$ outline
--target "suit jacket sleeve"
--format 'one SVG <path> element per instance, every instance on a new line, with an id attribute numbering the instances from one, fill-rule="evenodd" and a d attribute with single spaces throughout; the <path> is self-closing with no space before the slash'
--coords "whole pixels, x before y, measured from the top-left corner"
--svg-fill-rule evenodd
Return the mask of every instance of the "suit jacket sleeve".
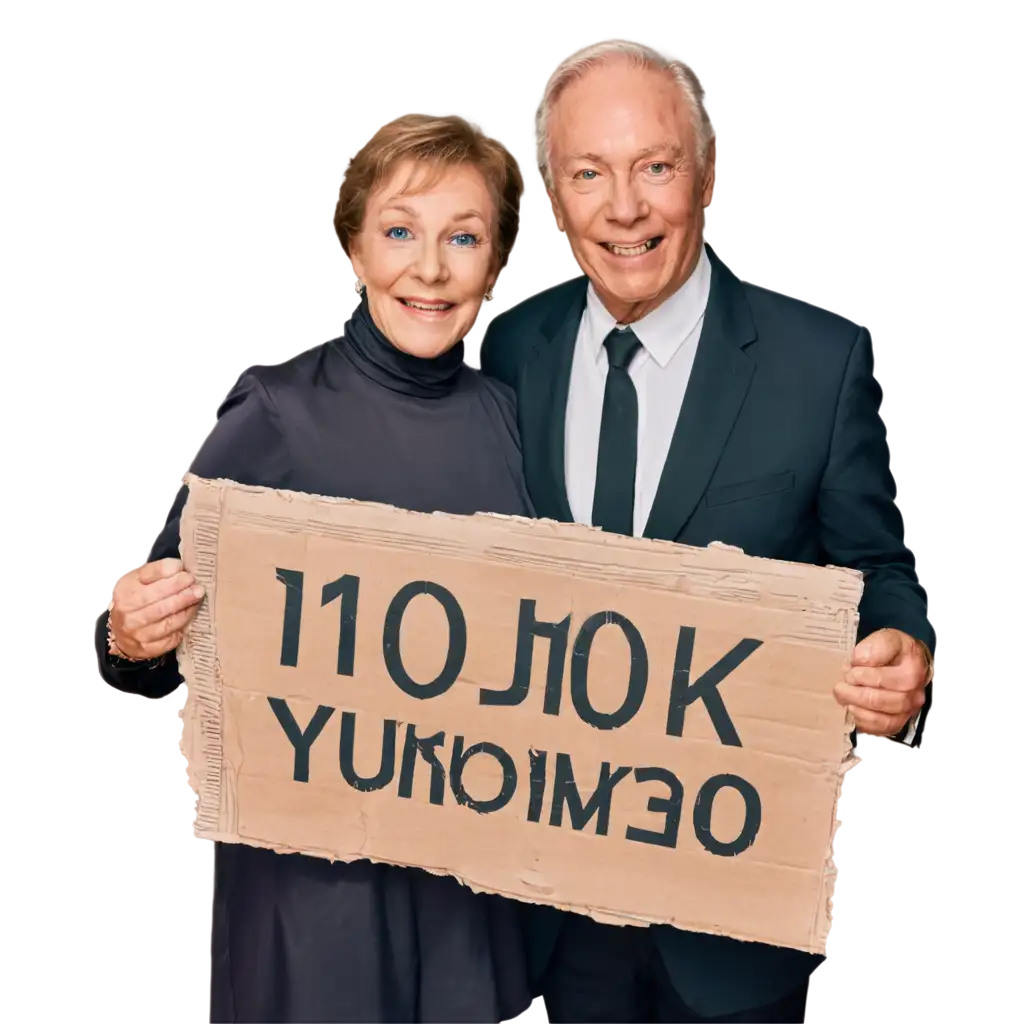
<path id="1" fill-rule="evenodd" d="M 481 352 L 481 370 L 484 375 L 497 379 L 515 391 L 517 370 L 514 346 L 503 321 L 503 317 L 499 316 L 489 326 L 482 343 Z"/>
<path id="2" fill-rule="evenodd" d="M 190 467 L 192 473 L 207 478 L 227 478 L 243 484 L 282 487 L 287 485 L 289 459 L 279 416 L 264 385 L 251 370 L 239 379 L 219 409 L 217 423 Z M 95 645 L 100 674 L 108 684 L 120 690 L 154 698 L 163 697 L 175 690 L 182 680 L 173 654 L 147 662 L 131 662 L 111 656 L 108 651 L 107 638 L 108 613 L 104 610 L 95 624 Z M 179 557 L 179 522 L 188 494 L 187 487 L 181 486 L 163 528 L 152 547 L 147 561 Z"/>
<path id="3" fill-rule="evenodd" d="M 819 490 L 818 511 L 823 546 L 831 562 L 860 570 L 865 574 L 858 639 L 884 627 L 901 630 L 925 644 L 934 653 L 935 633 L 927 617 L 927 597 L 916 576 L 914 556 L 904 543 L 903 520 L 895 503 L 896 487 L 890 469 L 885 427 L 879 412 L 883 392 L 873 375 L 873 356 L 869 332 L 861 328 L 852 348 L 840 394 L 829 457 Z M 895 739 L 918 746 L 931 700 L 930 684 L 922 711 Z"/>

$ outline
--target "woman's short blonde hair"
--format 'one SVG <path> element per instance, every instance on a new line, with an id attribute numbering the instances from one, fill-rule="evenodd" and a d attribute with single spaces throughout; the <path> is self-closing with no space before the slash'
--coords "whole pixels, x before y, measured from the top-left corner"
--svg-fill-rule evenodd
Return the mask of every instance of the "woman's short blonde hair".
<path id="1" fill-rule="evenodd" d="M 505 266 L 518 233 L 520 201 L 523 189 L 523 181 L 517 161 L 502 144 L 482 133 L 478 127 L 457 116 L 436 117 L 410 113 L 381 127 L 350 161 L 341 186 L 334 218 L 335 229 L 345 253 L 350 256 L 352 243 L 363 227 L 369 195 L 404 161 L 411 160 L 423 163 L 441 172 L 453 166 L 470 165 L 480 170 L 493 199 L 497 215 L 495 255 L 498 270 Z M 433 182 L 429 178 L 421 187 L 428 187 Z"/>

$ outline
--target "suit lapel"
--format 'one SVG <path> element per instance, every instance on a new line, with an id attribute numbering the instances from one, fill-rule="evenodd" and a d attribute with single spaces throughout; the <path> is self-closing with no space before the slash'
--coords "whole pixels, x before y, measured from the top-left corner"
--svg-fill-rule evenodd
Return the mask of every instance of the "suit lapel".
<path id="1" fill-rule="evenodd" d="M 695 510 L 719 461 L 749 388 L 756 364 L 742 350 L 756 338 L 756 331 L 739 282 L 707 246 L 712 268 L 711 290 L 692 371 L 657 492 L 644 532 L 645 537 L 672 540 L 677 537 Z"/>
<path id="2" fill-rule="evenodd" d="M 523 441 L 530 493 L 539 516 L 571 523 L 573 517 L 567 496 L 565 476 L 565 424 L 569 384 L 576 339 L 585 305 L 587 280 L 581 276 L 570 294 L 569 301 L 552 310 L 539 327 L 540 338 L 534 355 L 525 366 L 519 392 L 520 420 L 525 427 Z"/>

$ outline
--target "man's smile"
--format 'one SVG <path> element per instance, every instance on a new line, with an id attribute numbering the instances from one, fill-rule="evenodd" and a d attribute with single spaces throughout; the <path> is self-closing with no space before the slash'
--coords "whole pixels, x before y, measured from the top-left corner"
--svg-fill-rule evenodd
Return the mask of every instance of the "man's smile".
<path id="1" fill-rule="evenodd" d="M 635 243 L 621 243 L 603 242 L 599 244 L 615 256 L 626 257 L 633 257 L 642 255 L 656 248 L 661 242 L 664 236 L 657 236 Z"/>

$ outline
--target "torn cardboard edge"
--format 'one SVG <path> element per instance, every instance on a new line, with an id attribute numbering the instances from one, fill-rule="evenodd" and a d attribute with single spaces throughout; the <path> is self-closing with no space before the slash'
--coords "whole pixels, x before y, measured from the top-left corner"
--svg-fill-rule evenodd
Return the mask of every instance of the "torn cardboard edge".
<path id="1" fill-rule="evenodd" d="M 297 847 L 240 835 L 225 826 L 237 817 L 224 801 L 232 792 L 222 784 L 224 767 L 221 670 L 216 648 L 216 561 L 224 505 L 231 490 L 260 494 L 271 492 L 314 508 L 319 505 L 368 507 L 406 517 L 454 520 L 500 520 L 519 529 L 533 532 L 553 529 L 593 540 L 600 537 L 603 545 L 635 550 L 672 547 L 674 554 L 706 550 L 669 541 L 611 535 L 587 525 L 486 513 L 466 517 L 442 512 L 424 513 L 400 509 L 389 505 L 261 487 L 244 486 L 225 479 L 209 480 L 187 473 L 189 529 L 182 531 L 180 555 L 207 594 L 178 651 L 179 668 L 188 687 L 188 698 L 182 711 L 183 727 L 180 749 L 186 758 L 189 783 L 197 795 L 194 835 L 220 842 L 230 842 L 344 862 L 363 859 L 403 867 L 416 867 L 436 875 L 452 877 L 475 892 L 488 893 L 586 915 L 602 923 L 645 927 L 660 924 L 731 937 L 741 941 L 765 941 L 707 924 L 679 923 L 670 917 L 634 916 L 596 906 L 569 905 L 550 899 L 532 899 L 521 892 L 507 892 L 453 870 L 360 854 L 341 857 L 327 850 Z M 843 733 L 843 755 L 834 774 L 834 793 L 828 854 L 820 872 L 818 912 L 806 945 L 792 947 L 823 954 L 832 919 L 832 900 L 837 873 L 834 861 L 834 838 L 840 823 L 836 814 L 845 772 L 859 762 L 852 745 L 853 719 L 847 712 Z M 844 619 L 847 647 L 855 642 L 858 618 L 856 611 Z M 707 547 L 753 559 L 734 546 L 715 541 Z M 850 587 L 862 588 L 861 572 L 828 565 L 850 576 Z M 801 571 L 815 567 L 769 559 L 757 559 L 773 565 L 798 567 Z"/>

